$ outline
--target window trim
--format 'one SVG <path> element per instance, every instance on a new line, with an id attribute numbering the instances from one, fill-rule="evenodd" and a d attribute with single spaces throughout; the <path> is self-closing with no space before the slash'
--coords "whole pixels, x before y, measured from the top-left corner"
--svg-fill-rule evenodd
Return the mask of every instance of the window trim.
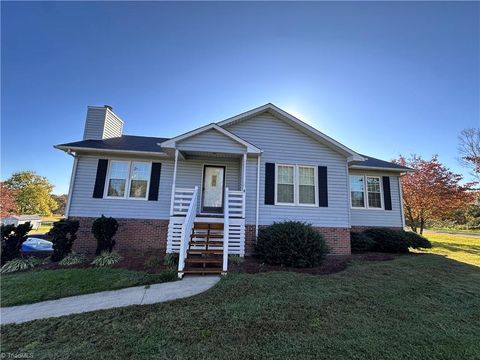
<path id="1" fill-rule="evenodd" d="M 110 159 L 109 158 L 108 168 L 106 176 L 104 194 L 104 199 L 125 200 L 144 201 L 148 201 L 150 186 L 151 175 L 152 167 L 152 161 L 136 160 Z M 128 169 L 124 196 L 108 196 L 108 192 L 110 177 L 111 167 L 113 162 L 123 162 L 128 164 Z M 146 197 L 131 197 L 130 192 L 132 177 L 132 163 L 143 163 L 148 164 L 149 169 L 147 181 Z"/>
<path id="2" fill-rule="evenodd" d="M 382 176 L 378 175 L 362 174 L 349 174 L 349 190 L 350 208 L 354 210 L 356 209 L 373 210 L 384 210 L 384 196 Z M 350 178 L 354 176 L 363 177 L 363 189 L 364 197 L 363 206 L 361 207 L 356 206 L 354 207 L 352 203 L 352 193 L 351 184 L 352 182 Z M 380 192 L 380 199 L 381 207 L 370 207 L 368 203 L 368 190 L 367 179 L 369 178 L 376 178 L 379 180 Z"/>
<path id="3" fill-rule="evenodd" d="M 277 205 L 287 206 L 308 207 L 319 207 L 318 181 L 318 166 L 313 165 L 301 164 L 297 164 L 275 163 L 275 180 L 274 184 L 275 188 L 275 198 L 274 204 Z M 278 169 L 280 166 L 293 167 L 293 196 L 294 198 L 292 203 L 278 202 Z M 299 198 L 299 188 L 300 184 L 299 179 L 299 167 L 306 168 L 312 168 L 314 171 L 314 188 L 315 202 L 311 204 L 307 203 L 300 203 Z"/>

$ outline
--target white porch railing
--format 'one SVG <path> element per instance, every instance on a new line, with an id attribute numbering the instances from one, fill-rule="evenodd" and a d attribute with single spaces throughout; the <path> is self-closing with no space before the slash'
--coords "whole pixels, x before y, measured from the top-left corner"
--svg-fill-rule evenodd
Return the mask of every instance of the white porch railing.
<path id="1" fill-rule="evenodd" d="M 192 208 L 194 216 L 194 221 L 205 222 L 213 222 L 224 223 L 224 229 L 228 229 L 228 254 L 244 256 L 245 252 L 245 190 L 241 191 L 236 191 L 228 190 L 228 196 L 225 196 L 224 203 L 224 211 L 228 210 L 228 220 L 225 224 L 225 213 L 223 217 L 204 217 L 200 214 L 196 214 L 199 198 L 199 191 L 197 190 L 194 196 L 195 188 L 175 188 L 172 198 L 174 202 L 171 207 L 172 211 L 168 228 L 167 247 L 167 253 L 181 253 L 181 247 L 183 240 L 184 230 L 184 224 L 187 223 L 187 214 L 195 198 L 195 202 Z"/>
<path id="2" fill-rule="evenodd" d="M 186 213 L 185 220 L 182 226 L 180 247 L 179 256 L 178 272 L 180 277 L 183 276 L 183 272 L 185 265 L 185 259 L 187 254 L 188 244 L 190 236 L 195 219 L 196 215 L 198 192 L 198 186 L 196 186 L 192 194 L 188 209 Z"/>
<path id="3" fill-rule="evenodd" d="M 228 260 L 229 240 L 229 226 L 230 228 L 229 221 L 230 220 L 229 211 L 230 206 L 229 199 L 229 190 L 228 186 L 225 190 L 224 207 L 224 225 L 223 248 L 223 273 L 226 273 L 228 269 Z"/>
<path id="4" fill-rule="evenodd" d="M 174 193 L 172 208 L 172 215 L 186 215 L 192 201 L 195 197 L 195 201 L 197 201 L 198 193 L 198 187 L 192 188 L 180 188 L 176 187 Z M 195 189 L 197 191 L 194 196 Z M 194 210 L 196 211 L 196 207 Z"/>

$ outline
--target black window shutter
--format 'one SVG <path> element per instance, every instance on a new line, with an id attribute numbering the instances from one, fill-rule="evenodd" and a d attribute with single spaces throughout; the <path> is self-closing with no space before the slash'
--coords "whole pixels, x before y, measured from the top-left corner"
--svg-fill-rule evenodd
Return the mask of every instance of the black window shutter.
<path id="1" fill-rule="evenodd" d="M 384 200 L 384 204 L 385 210 L 392 210 L 391 192 L 390 187 L 390 177 L 388 176 L 383 176 L 382 178 L 383 186 Z"/>
<path id="2" fill-rule="evenodd" d="M 328 186 L 327 171 L 327 167 L 325 166 L 318 166 L 318 187 L 319 203 L 319 207 L 328 207 Z"/>
<path id="3" fill-rule="evenodd" d="M 96 176 L 94 189 L 93 194 L 93 198 L 103 198 L 105 183 L 106 176 L 108 167 L 108 160 L 106 159 L 99 159 L 98 162 Z"/>
<path id="4" fill-rule="evenodd" d="M 148 201 L 158 201 L 159 186 L 161 171 L 161 163 L 158 163 L 154 162 L 152 164 L 150 180 Z"/>
<path id="5" fill-rule="evenodd" d="M 275 163 L 266 163 L 265 166 L 265 196 L 264 203 L 267 205 L 274 205 L 275 201 Z"/>

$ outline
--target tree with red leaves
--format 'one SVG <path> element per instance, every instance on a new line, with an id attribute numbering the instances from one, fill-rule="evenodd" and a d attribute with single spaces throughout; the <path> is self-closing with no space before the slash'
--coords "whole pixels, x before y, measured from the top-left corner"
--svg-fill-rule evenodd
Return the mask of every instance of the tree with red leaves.
<path id="1" fill-rule="evenodd" d="M 473 201 L 474 193 L 470 191 L 473 183 L 462 185 L 460 183 L 463 179 L 462 175 L 453 173 L 446 167 L 440 163 L 437 155 L 433 156 L 431 160 L 425 160 L 415 154 L 408 159 L 402 156 L 398 159 L 392 162 L 412 168 L 414 171 L 410 172 L 403 176 L 401 180 L 403 192 L 403 197 L 404 209 L 406 221 L 413 231 L 422 234 L 427 221 L 440 219 L 447 214 L 455 210 L 463 208 Z"/>
<path id="2" fill-rule="evenodd" d="M 4 183 L 0 181 L 0 217 L 4 217 L 12 214 L 16 214 L 17 212 L 17 208 L 15 200 L 15 191 L 6 187 Z"/>

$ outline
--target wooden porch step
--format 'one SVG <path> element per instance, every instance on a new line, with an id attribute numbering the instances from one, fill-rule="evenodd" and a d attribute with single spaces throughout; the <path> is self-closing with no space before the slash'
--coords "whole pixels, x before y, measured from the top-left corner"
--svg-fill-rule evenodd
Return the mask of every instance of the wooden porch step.
<path id="1" fill-rule="evenodd" d="M 185 259 L 185 263 L 188 264 L 221 264 L 223 263 L 223 259 L 221 258 L 201 257 L 198 258 L 189 258 Z"/>
<path id="2" fill-rule="evenodd" d="M 198 268 L 184 269 L 183 273 L 186 274 L 220 274 L 224 271 L 223 270 L 222 268 L 218 268 L 214 267 L 216 268 Z"/>
<path id="3" fill-rule="evenodd" d="M 204 246 L 208 244 L 208 245 L 213 246 L 223 246 L 224 242 L 222 241 L 208 241 L 202 240 L 194 241 L 196 240 L 191 240 L 189 243 L 189 245 L 200 245 Z"/>
<path id="4" fill-rule="evenodd" d="M 206 250 L 200 250 L 190 249 L 186 252 L 190 255 L 223 255 L 223 251 L 222 249 Z"/>
<path id="5" fill-rule="evenodd" d="M 222 223 L 218 223 L 198 222 L 194 222 L 193 230 L 194 229 L 196 229 L 201 230 L 199 229 L 206 230 L 224 230 L 224 224 Z"/>
<path id="6" fill-rule="evenodd" d="M 199 233 L 193 233 L 190 238 L 192 239 L 195 238 L 207 238 L 207 237 L 211 239 L 223 239 L 224 237 L 224 235 L 222 234 L 217 234 Z"/>

